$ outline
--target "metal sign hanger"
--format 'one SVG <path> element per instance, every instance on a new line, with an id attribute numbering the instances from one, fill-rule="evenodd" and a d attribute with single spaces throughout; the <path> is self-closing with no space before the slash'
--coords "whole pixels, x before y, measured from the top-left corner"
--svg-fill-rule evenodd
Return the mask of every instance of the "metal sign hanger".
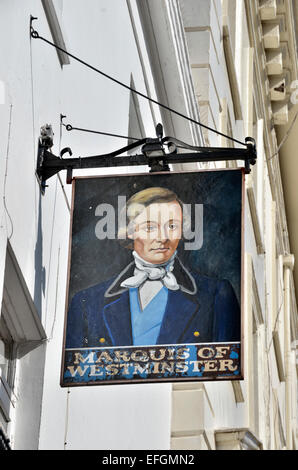
<path id="1" fill-rule="evenodd" d="M 192 146 L 172 137 L 163 137 L 163 127 L 160 123 L 156 127 L 156 138 L 144 138 L 136 141 L 111 153 L 92 156 L 72 158 L 72 150 L 68 147 L 62 149 L 59 156 L 54 155 L 50 149 L 53 145 L 53 133 L 51 125 L 46 125 L 41 128 L 41 132 L 39 140 L 36 173 L 40 186 L 42 192 L 44 193 L 47 180 L 62 170 L 67 170 L 67 183 L 70 184 L 72 180 L 73 170 L 78 169 L 115 167 L 125 166 L 129 167 L 133 166 L 146 165 L 150 166 L 150 172 L 170 171 L 169 164 L 201 162 L 229 161 L 244 160 L 245 173 L 250 173 L 250 165 L 255 165 L 257 156 L 255 141 L 252 137 L 245 138 L 246 148 L 242 149 L 234 148 L 228 148 L 198 147 Z M 120 156 L 124 153 L 137 148 L 140 148 L 141 153 L 136 155 Z M 191 153 L 178 153 L 178 148 L 190 149 Z M 62 158 L 67 152 L 71 158 Z"/>

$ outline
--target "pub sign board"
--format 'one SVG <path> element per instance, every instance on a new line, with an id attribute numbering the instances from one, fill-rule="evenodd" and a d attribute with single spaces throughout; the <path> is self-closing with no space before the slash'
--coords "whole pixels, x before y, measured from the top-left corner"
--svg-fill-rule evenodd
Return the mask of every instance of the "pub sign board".
<path id="1" fill-rule="evenodd" d="M 66 307 L 61 374 L 61 386 L 73 386 L 157 382 L 197 381 L 242 379 L 242 303 L 244 169 L 239 169 L 214 170 L 80 177 L 73 179 L 73 192 Z"/>

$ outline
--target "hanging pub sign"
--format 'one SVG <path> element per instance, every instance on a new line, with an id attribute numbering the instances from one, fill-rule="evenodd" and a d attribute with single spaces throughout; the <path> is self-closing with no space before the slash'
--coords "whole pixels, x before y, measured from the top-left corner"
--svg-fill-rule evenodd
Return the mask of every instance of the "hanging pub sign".
<path id="1" fill-rule="evenodd" d="M 74 178 L 68 280 L 61 378 L 61 386 L 213 380 L 242 379 L 241 328 L 242 294 L 243 201 L 244 169 L 225 170 L 169 172 Z"/>

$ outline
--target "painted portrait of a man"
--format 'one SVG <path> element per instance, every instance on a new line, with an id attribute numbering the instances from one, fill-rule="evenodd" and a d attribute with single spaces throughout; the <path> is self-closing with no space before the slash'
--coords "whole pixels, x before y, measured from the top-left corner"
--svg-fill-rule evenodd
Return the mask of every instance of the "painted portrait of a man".
<path id="1" fill-rule="evenodd" d="M 118 272 L 109 278 L 77 291 L 70 299 L 67 317 L 65 348 L 85 348 L 162 345 L 200 343 L 214 343 L 240 341 L 240 310 L 239 301 L 229 279 L 207 275 L 198 272 L 181 259 L 179 252 L 187 224 L 191 223 L 190 216 L 185 209 L 184 203 L 178 191 L 159 185 L 153 185 L 134 192 L 127 201 L 124 208 L 125 214 L 118 227 L 116 242 L 119 250 L 126 250 L 130 259 L 127 264 L 119 267 Z M 116 259 L 110 259 L 110 263 L 114 263 Z"/>

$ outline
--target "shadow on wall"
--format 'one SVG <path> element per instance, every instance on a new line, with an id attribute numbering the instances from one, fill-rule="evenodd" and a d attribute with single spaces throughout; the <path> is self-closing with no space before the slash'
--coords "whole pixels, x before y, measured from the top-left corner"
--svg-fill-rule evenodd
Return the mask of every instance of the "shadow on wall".
<path id="1" fill-rule="evenodd" d="M 42 294 L 44 295 L 45 291 L 46 275 L 46 271 L 43 265 L 43 261 L 42 257 L 43 249 L 42 224 L 41 196 L 39 193 L 38 218 L 38 226 L 36 243 L 35 248 L 35 271 L 34 294 L 34 303 L 39 316 L 41 319 L 42 305 Z"/>

